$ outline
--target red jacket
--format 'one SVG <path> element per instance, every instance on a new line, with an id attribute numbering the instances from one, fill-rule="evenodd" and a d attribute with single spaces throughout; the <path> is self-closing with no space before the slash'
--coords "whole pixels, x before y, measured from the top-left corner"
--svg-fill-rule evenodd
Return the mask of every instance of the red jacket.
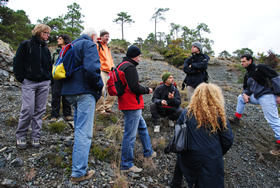
<path id="1" fill-rule="evenodd" d="M 118 97 L 118 102 L 119 110 L 134 110 L 143 109 L 144 107 L 144 102 L 142 94 L 147 94 L 149 93 L 149 89 L 150 88 L 141 86 L 139 83 L 138 73 L 136 67 L 138 63 L 127 57 L 125 57 L 122 62 L 126 61 L 130 62 L 123 65 L 120 68 L 125 74 L 126 81 L 127 83 L 124 94 L 122 96 Z"/>

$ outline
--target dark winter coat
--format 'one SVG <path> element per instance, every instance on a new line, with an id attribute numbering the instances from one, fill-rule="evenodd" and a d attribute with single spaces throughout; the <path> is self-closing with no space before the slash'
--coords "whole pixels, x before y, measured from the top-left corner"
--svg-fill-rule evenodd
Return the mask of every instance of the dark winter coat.
<path id="1" fill-rule="evenodd" d="M 155 89 L 153 93 L 152 102 L 156 104 L 165 108 L 169 108 L 170 111 L 171 109 L 175 112 L 179 110 L 180 109 L 181 101 L 180 94 L 177 88 L 172 84 L 171 86 L 166 86 L 163 82 L 163 84 L 159 86 Z M 169 93 L 173 93 L 174 91 L 174 97 L 172 100 L 168 98 Z M 167 106 L 162 106 L 161 102 L 162 100 L 166 100 L 167 104 Z"/>
<path id="2" fill-rule="evenodd" d="M 280 95 L 280 77 L 275 70 L 266 65 L 262 64 L 254 65 L 256 64 L 252 63 L 247 67 L 247 72 L 245 76 L 244 77 L 244 82 L 243 86 L 244 90 L 243 93 L 245 93 L 250 96 L 252 94 L 254 94 L 254 97 L 257 99 L 263 95 L 266 94 L 271 94 Z M 271 87 L 270 85 L 268 82 L 271 82 Z"/>
<path id="3" fill-rule="evenodd" d="M 127 84 L 125 89 L 125 93 L 121 96 L 118 97 L 118 102 L 119 110 L 132 110 L 143 109 L 144 107 L 144 102 L 142 94 L 148 94 L 150 89 L 139 84 L 139 78 L 138 73 L 136 67 L 138 63 L 128 57 L 124 57 L 122 62 L 129 62 L 127 67 L 126 63 L 120 67 L 120 71 L 121 70 L 125 73 L 125 77 Z"/>
<path id="4" fill-rule="evenodd" d="M 100 74 L 100 64 L 99 57 L 96 45 L 93 41 L 89 36 L 83 34 L 79 38 L 72 42 L 74 46 L 75 62 L 75 67 L 83 66 L 83 68 L 79 69 L 69 78 L 63 80 L 62 95 L 71 95 L 88 94 L 92 94 L 97 100 L 100 98 L 103 86 L 103 83 Z"/>
<path id="5" fill-rule="evenodd" d="M 204 54 L 193 54 L 186 59 L 184 63 L 184 67 L 183 69 L 186 74 L 187 74 L 185 79 L 184 81 L 186 85 L 194 87 L 194 88 L 203 82 L 206 82 L 208 78 L 207 75 L 206 71 L 208 66 L 208 62 L 210 59 L 210 57 Z M 191 66 L 191 67 L 188 66 L 192 65 Z"/>
<path id="6" fill-rule="evenodd" d="M 14 73 L 17 80 L 22 83 L 24 79 L 41 82 L 42 81 L 49 80 L 53 80 L 52 77 L 51 73 L 52 71 L 51 54 L 46 44 L 46 42 L 42 40 L 35 36 L 32 36 L 31 41 L 27 40 L 21 43 L 18 48 L 15 57 L 14 56 L 13 67 Z"/>
<path id="7" fill-rule="evenodd" d="M 187 120 L 188 134 L 188 151 L 182 154 L 178 154 L 177 159 L 179 163 L 181 169 L 190 187 L 196 182 L 198 187 L 211 187 L 215 188 L 224 187 L 224 172 L 223 155 L 228 151 L 231 146 L 233 142 L 233 134 L 228 121 L 227 120 L 227 125 L 228 129 L 224 131 L 219 131 L 216 133 L 211 133 L 210 135 L 210 130 L 203 127 L 197 129 L 197 124 L 196 120 L 194 116 Z M 182 113 L 177 122 L 183 121 L 184 117 L 184 113 Z"/>

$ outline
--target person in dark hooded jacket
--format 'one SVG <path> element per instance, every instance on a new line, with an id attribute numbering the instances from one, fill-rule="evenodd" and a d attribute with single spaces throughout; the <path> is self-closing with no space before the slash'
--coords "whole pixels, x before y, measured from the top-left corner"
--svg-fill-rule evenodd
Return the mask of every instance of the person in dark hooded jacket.
<path id="1" fill-rule="evenodd" d="M 193 43 L 192 44 L 192 55 L 187 58 L 184 63 L 183 71 L 186 73 L 186 77 L 183 83 L 182 88 L 184 88 L 186 84 L 187 85 L 186 90 L 187 88 L 187 93 L 188 101 L 190 101 L 195 88 L 201 83 L 209 81 L 208 80 L 208 74 L 207 72 L 208 62 L 211 58 L 207 55 L 202 53 L 202 44 L 199 42 L 195 42 Z"/>
<path id="2" fill-rule="evenodd" d="M 224 188 L 224 172 L 223 155 L 229 150 L 233 143 L 233 134 L 228 121 L 226 117 L 224 105 L 224 100 L 221 89 L 217 85 L 202 83 L 195 90 L 191 101 L 187 109 L 184 110 L 180 116 L 177 123 L 182 123 L 187 112 L 187 119 L 186 117 L 188 147 L 187 151 L 177 155 L 177 162 L 175 167 L 174 176 L 170 185 L 173 188 L 181 187 L 183 174 L 189 187 L 196 187 L 219 188 Z"/>
<path id="3" fill-rule="evenodd" d="M 47 46 L 47 41 L 50 34 L 51 28 L 44 24 L 37 24 L 32 31 L 32 36 L 31 40 L 27 40 L 21 43 L 18 48 L 13 62 L 13 68 L 16 79 L 21 82 L 22 98 L 22 103 L 18 126 L 16 133 L 17 142 L 16 146 L 20 149 L 27 149 L 27 144 L 26 140 L 29 127 L 31 126 L 32 130 L 30 137 L 32 146 L 36 148 L 40 147 L 40 139 L 41 135 L 40 133 L 42 126 L 42 117 L 46 109 L 47 99 L 49 92 L 49 87 L 52 79 L 51 72 L 52 71 L 51 54 Z"/>

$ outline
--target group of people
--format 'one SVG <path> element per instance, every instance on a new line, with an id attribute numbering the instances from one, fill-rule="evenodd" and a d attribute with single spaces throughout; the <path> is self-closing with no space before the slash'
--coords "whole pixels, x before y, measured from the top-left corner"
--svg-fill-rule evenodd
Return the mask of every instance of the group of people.
<path id="1" fill-rule="evenodd" d="M 95 112 L 107 116 L 113 113 L 112 107 L 115 101 L 115 97 L 108 94 L 106 87 L 109 72 L 115 65 L 109 48 L 107 44 L 109 40 L 109 32 L 104 30 L 100 32 L 99 39 L 95 28 L 87 28 L 82 32 L 81 36 L 72 42 L 70 37 L 64 34 L 59 35 L 57 42 L 60 48 L 71 42 L 74 46 L 75 59 L 74 67 L 84 66 L 79 69 L 69 78 L 61 80 L 53 80 L 51 74 L 53 63 L 61 51 L 59 48 L 52 56 L 47 46 L 47 41 L 50 34 L 51 28 L 44 24 L 38 24 L 32 31 L 32 38 L 21 43 L 14 59 L 14 73 L 17 80 L 22 83 L 22 104 L 16 136 L 17 147 L 21 149 L 27 149 L 27 133 L 30 125 L 32 129 L 30 136 L 32 146 L 36 148 L 40 147 L 40 132 L 42 128 L 42 116 L 45 111 L 49 88 L 52 81 L 52 118 L 57 118 L 59 114 L 61 95 L 63 106 L 63 115 L 67 118 L 71 117 L 71 108 L 74 108 L 74 144 L 73 148 L 71 181 L 77 182 L 89 179 L 94 175 L 95 170 L 88 170 L 88 159 L 93 131 L 93 124 Z M 223 155 L 228 151 L 233 142 L 233 134 L 226 116 L 222 91 L 217 85 L 208 83 L 207 67 L 210 57 L 202 53 L 202 44 L 195 41 L 192 45 L 192 55 L 185 60 L 183 70 L 187 74 L 181 89 L 186 85 L 189 103 L 187 108 L 188 140 L 188 150 L 178 155 L 171 187 L 181 187 L 183 175 L 191 188 L 194 184 L 198 187 L 224 187 Z M 122 172 L 140 172 L 144 169 L 134 166 L 133 159 L 134 144 L 138 132 L 143 148 L 143 155 L 148 161 L 158 156 L 153 150 L 146 123 L 141 113 L 144 108 L 143 94 L 153 94 L 150 109 L 155 132 L 160 132 L 160 117 L 166 117 L 170 120 L 169 125 L 174 127 L 174 121 L 183 119 L 180 94 L 171 72 L 162 73 L 162 84 L 155 89 L 142 86 L 139 82 L 139 76 L 137 70 L 141 57 L 141 50 L 136 46 L 132 45 L 127 50 L 126 55 L 121 62 L 127 62 L 118 69 L 125 73 L 126 83 L 124 94 L 118 97 L 118 106 L 124 115 L 124 130 L 121 153 L 121 163 L 120 167 Z M 248 70 L 244 80 L 244 89 L 243 94 L 239 96 L 235 117 L 228 119 L 237 126 L 247 103 L 260 104 L 263 108 L 265 117 L 275 132 L 276 142 L 280 145 L 280 121 L 276 105 L 280 103 L 280 78 L 276 72 L 264 65 L 254 65 L 252 56 L 245 55 L 241 57 L 241 65 Z M 268 81 L 263 81 L 264 77 L 271 81 L 273 88 L 269 86 Z"/>

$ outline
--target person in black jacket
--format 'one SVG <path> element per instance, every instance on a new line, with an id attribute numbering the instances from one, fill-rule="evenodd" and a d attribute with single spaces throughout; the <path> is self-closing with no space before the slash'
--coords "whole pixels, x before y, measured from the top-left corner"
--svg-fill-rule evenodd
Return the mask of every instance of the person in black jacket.
<path id="1" fill-rule="evenodd" d="M 162 84 L 156 88 L 153 94 L 152 103 L 150 106 L 150 109 L 154 126 L 154 132 L 160 132 L 160 116 L 164 117 L 168 116 L 170 126 L 174 126 L 173 120 L 177 120 L 181 113 L 183 109 L 181 107 L 180 109 L 181 101 L 180 94 L 178 90 L 175 86 L 174 83 L 174 79 L 171 72 L 165 72 L 162 76 L 162 78 L 163 84 Z"/>
<path id="2" fill-rule="evenodd" d="M 277 72 L 266 65 L 262 64 L 255 65 L 253 62 L 253 58 L 250 54 L 246 54 L 241 57 L 241 64 L 247 71 L 246 75 L 244 76 L 243 91 L 238 97 L 238 102 L 237 104 L 235 116 L 229 119 L 232 124 L 239 125 L 240 118 L 241 118 L 247 103 L 261 105 L 265 118 L 268 122 L 275 134 L 276 139 L 276 143 L 280 146 L 280 119 L 278 113 L 277 104 L 280 104 L 280 77 Z"/>
<path id="3" fill-rule="evenodd" d="M 61 92 L 62 88 L 63 80 L 54 80 L 54 81 L 51 88 L 52 88 L 52 100 L 51 104 L 52 108 L 51 115 L 51 120 L 49 121 L 53 122 L 56 121 L 59 116 L 59 114 L 61 103 L 61 98 L 62 100 L 62 105 L 63 117 L 64 115 L 66 121 L 74 120 L 73 119 L 73 117 L 71 115 L 71 104 L 70 102 L 66 100 L 65 96 L 61 96 Z M 56 49 L 52 55 L 52 61 L 53 65 L 55 64 L 59 56 L 61 51 L 63 51 L 64 48 L 67 44 L 72 42 L 72 40 L 70 36 L 66 34 L 62 34 L 58 36 L 57 43 L 59 48 Z"/>
<path id="4" fill-rule="evenodd" d="M 186 74 L 187 74 L 182 86 L 183 89 L 187 84 L 187 91 L 188 101 L 190 101 L 195 88 L 201 83 L 206 82 L 208 82 L 208 76 L 207 72 L 208 62 L 210 59 L 210 57 L 204 54 L 202 54 L 202 44 L 199 42 L 196 42 L 192 43 L 192 55 L 187 58 L 184 63 L 184 67 L 183 69 Z"/>
<path id="5" fill-rule="evenodd" d="M 44 24 L 38 24 L 32 31 L 32 39 L 22 42 L 19 46 L 16 53 L 13 64 L 13 68 L 16 79 L 21 82 L 22 96 L 22 103 L 19 121 L 18 126 L 16 133 L 17 142 L 17 146 L 19 149 L 23 149 L 27 148 L 26 140 L 28 130 L 31 125 L 32 131 L 30 136 L 32 141 L 32 146 L 36 148 L 40 146 L 40 142 L 39 141 L 41 136 L 40 133 L 42 126 L 42 117 L 46 109 L 47 98 L 49 93 L 49 86 L 52 79 L 51 70 L 52 72 L 51 54 L 47 46 L 47 40 L 50 35 L 51 28 Z"/>
<path id="6" fill-rule="evenodd" d="M 201 83 L 195 90 L 192 98 L 187 110 L 187 116 L 186 120 L 187 128 L 187 135 L 188 147 L 187 151 L 177 155 L 177 160 L 173 178 L 170 184 L 171 188 L 178 188 L 182 186 L 183 174 L 186 179 L 188 187 L 196 187 L 219 188 L 224 188 L 224 172 L 223 155 L 229 150 L 233 143 L 233 134 L 228 121 L 226 118 L 226 112 L 224 106 L 224 99 L 221 88 L 214 84 Z M 185 113 L 182 113 L 177 122 L 183 122 Z"/>

